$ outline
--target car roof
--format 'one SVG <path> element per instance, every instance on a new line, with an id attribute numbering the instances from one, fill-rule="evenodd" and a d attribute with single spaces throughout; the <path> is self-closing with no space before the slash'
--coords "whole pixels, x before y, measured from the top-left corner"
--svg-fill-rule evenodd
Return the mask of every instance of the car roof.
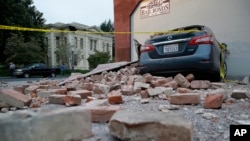
<path id="1" fill-rule="evenodd" d="M 185 30 L 202 30 L 207 26 L 201 25 L 189 25 L 191 26 L 180 27 L 172 30 L 172 31 Z"/>
<path id="2" fill-rule="evenodd" d="M 167 34 L 171 34 L 175 33 L 173 34 L 178 33 L 176 34 L 181 33 L 196 32 L 202 31 L 207 30 L 205 31 L 209 30 L 210 31 L 208 27 L 204 25 L 188 25 L 190 26 L 181 27 L 170 30 L 169 30 L 166 32 L 162 32 L 156 33 L 150 36 L 150 39 L 155 38 L 156 38 L 167 35 Z"/>

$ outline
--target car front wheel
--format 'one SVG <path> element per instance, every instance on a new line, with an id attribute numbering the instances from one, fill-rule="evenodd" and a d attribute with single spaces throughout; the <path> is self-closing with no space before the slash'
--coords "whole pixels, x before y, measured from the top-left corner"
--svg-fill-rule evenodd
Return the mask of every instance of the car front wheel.
<path id="1" fill-rule="evenodd" d="M 54 78 L 56 77 L 56 73 L 55 72 L 51 72 L 51 77 Z"/>
<path id="2" fill-rule="evenodd" d="M 25 73 L 24 76 L 25 78 L 29 78 L 30 77 L 29 73 Z"/>

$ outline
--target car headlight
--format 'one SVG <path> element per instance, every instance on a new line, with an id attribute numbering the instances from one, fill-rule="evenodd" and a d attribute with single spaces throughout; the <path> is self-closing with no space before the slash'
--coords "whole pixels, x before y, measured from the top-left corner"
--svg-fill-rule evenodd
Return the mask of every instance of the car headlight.
<path id="1" fill-rule="evenodd" d="M 18 72 L 22 72 L 24 70 L 20 69 L 15 70 Z"/>

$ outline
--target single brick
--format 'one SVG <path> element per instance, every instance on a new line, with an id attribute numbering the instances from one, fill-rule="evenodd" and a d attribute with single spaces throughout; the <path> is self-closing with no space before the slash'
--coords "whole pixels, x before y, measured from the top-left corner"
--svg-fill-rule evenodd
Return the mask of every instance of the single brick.
<path id="1" fill-rule="evenodd" d="M 72 106 L 81 105 L 81 96 L 79 95 L 66 95 L 64 98 L 64 103 L 68 106 Z"/>
<path id="2" fill-rule="evenodd" d="M 115 105 L 111 105 L 109 106 L 93 106 L 89 107 L 89 108 L 91 112 L 91 118 L 92 122 L 100 122 L 105 123 L 109 121 L 115 112 L 122 109 L 122 107 L 120 106 Z"/>
<path id="3" fill-rule="evenodd" d="M 92 91 L 84 90 L 78 90 L 76 91 L 71 91 L 70 90 L 69 95 L 80 95 L 82 99 L 86 99 L 88 96 L 92 96 L 93 91 L 92 93 Z"/>
<path id="4" fill-rule="evenodd" d="M 108 102 L 111 104 L 119 104 L 123 103 L 122 95 L 120 91 L 118 89 L 117 91 L 113 91 L 111 92 L 107 95 L 108 99 Z"/>
<path id="5" fill-rule="evenodd" d="M 65 103 L 64 104 L 64 99 L 65 95 L 61 95 L 55 94 L 54 95 L 50 95 L 48 99 L 49 99 L 49 103 L 52 104 L 59 104 L 64 105 Z"/>
<path id="6" fill-rule="evenodd" d="M 170 103 L 173 104 L 179 105 L 190 104 L 199 104 L 200 102 L 200 94 L 198 93 L 187 93 L 185 94 L 175 94 L 170 96 Z"/>
<path id="7" fill-rule="evenodd" d="M 204 107 L 204 108 L 209 109 L 214 109 L 221 108 L 223 100 L 223 96 L 225 95 L 222 94 L 207 94 L 205 98 Z"/>
<path id="8" fill-rule="evenodd" d="M 210 81 L 206 80 L 195 80 L 191 82 L 191 88 L 194 89 L 208 89 L 210 86 Z"/>
<path id="9" fill-rule="evenodd" d="M 179 73 L 180 74 L 177 74 L 174 78 L 175 81 L 182 87 L 186 88 L 190 87 L 190 83 L 183 75 Z"/>
<path id="10" fill-rule="evenodd" d="M 25 106 L 29 106 L 30 105 L 32 100 L 31 99 L 31 98 L 26 95 L 23 94 L 12 89 L 0 89 L 0 101 L 4 102 L 9 105 L 12 106 L 16 107 L 21 108 Z"/>

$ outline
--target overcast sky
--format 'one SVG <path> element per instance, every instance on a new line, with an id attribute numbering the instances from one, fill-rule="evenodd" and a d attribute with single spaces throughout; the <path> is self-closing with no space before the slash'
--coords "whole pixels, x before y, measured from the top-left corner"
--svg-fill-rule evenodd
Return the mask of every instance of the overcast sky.
<path id="1" fill-rule="evenodd" d="M 113 0 L 33 0 L 34 4 L 38 11 L 39 11 L 43 14 L 43 18 L 46 19 L 46 24 L 59 22 L 66 23 L 76 22 L 90 26 L 96 25 L 99 26 L 103 21 L 111 19 L 112 23 L 113 22 L 114 16 Z"/>

